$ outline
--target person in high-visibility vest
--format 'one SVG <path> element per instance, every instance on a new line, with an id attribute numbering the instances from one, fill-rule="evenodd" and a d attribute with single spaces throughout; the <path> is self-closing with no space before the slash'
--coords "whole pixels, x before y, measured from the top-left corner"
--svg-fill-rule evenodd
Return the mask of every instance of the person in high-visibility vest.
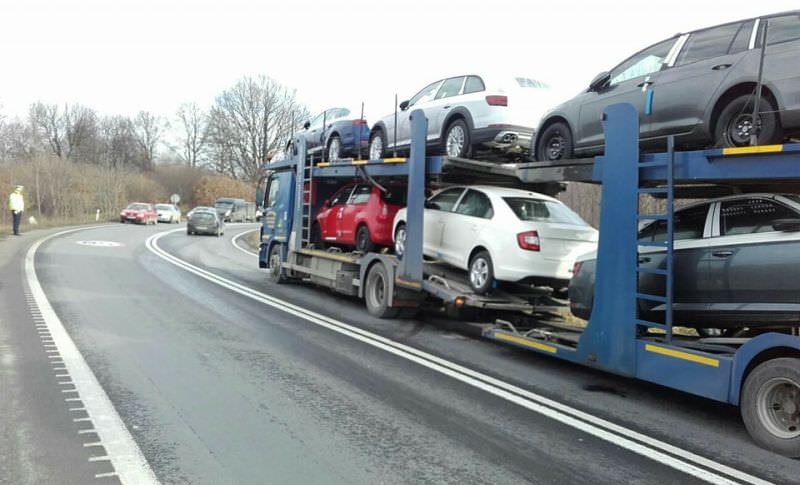
<path id="1" fill-rule="evenodd" d="M 8 204 L 8 209 L 12 212 L 13 226 L 13 234 L 18 236 L 20 223 L 24 209 L 24 200 L 22 192 L 24 186 L 18 185 L 13 192 L 9 195 Z"/>

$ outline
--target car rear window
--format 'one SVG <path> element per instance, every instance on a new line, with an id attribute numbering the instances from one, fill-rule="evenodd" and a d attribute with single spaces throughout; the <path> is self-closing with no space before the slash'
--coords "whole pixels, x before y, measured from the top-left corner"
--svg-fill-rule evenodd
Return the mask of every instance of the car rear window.
<path id="1" fill-rule="evenodd" d="M 564 205 L 558 202 L 540 199 L 517 197 L 507 197 L 503 199 L 519 219 L 523 221 L 541 221 L 586 226 L 589 225 L 584 221 L 574 212 Z"/>
<path id="2" fill-rule="evenodd" d="M 149 206 L 146 204 L 130 204 L 127 208 L 127 209 L 132 210 L 148 210 Z"/>
<path id="3" fill-rule="evenodd" d="M 172 210 L 172 207 L 168 205 L 162 204 L 158 204 L 154 207 L 158 210 Z"/>
<path id="4" fill-rule="evenodd" d="M 215 216 L 213 214 L 206 212 L 197 212 L 193 213 L 191 218 L 193 222 L 197 222 L 204 223 L 212 222 L 215 220 Z"/>

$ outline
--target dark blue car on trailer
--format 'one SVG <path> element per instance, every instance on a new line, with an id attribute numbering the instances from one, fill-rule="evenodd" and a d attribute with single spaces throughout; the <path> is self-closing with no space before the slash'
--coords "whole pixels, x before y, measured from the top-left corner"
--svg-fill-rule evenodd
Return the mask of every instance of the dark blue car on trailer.
<path id="1" fill-rule="evenodd" d="M 306 139 L 307 152 L 316 157 L 320 157 L 326 161 L 330 161 L 348 157 L 361 158 L 362 153 L 366 157 L 369 140 L 369 126 L 365 119 L 358 117 L 348 109 L 339 107 L 326 110 L 304 124 L 304 130 L 298 134 Z"/>

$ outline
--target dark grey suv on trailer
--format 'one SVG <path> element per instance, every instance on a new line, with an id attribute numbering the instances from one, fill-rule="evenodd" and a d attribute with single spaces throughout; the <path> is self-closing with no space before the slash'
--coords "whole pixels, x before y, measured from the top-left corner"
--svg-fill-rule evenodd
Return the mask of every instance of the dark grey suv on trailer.
<path id="1" fill-rule="evenodd" d="M 684 327 L 730 329 L 734 327 L 800 326 L 800 207 L 800 195 L 748 194 L 715 199 L 689 206 L 674 213 L 674 321 Z M 596 255 L 590 254 L 579 258 L 575 265 L 569 289 L 572 314 L 588 320 L 593 305 Z M 638 264 L 643 267 L 665 269 L 665 249 L 641 246 Z M 665 294 L 665 278 L 661 275 L 641 273 L 639 283 L 640 292 L 661 295 Z M 639 230 L 639 241 L 664 241 L 666 237 L 666 221 L 654 221 Z M 640 301 L 639 306 L 640 317 L 653 321 L 664 321 L 664 304 Z"/>
<path id="2" fill-rule="evenodd" d="M 603 151 L 602 111 L 611 103 L 629 102 L 639 111 L 642 148 L 661 149 L 667 135 L 675 135 L 680 148 L 704 148 L 710 146 L 745 146 L 749 142 L 760 58 L 762 33 L 765 28 L 767 33 L 763 73 L 763 90 L 759 106 L 759 144 L 777 143 L 800 132 L 800 10 L 730 23 L 675 36 L 640 51 L 609 71 L 598 74 L 585 91 L 553 109 L 542 118 L 532 150 L 537 160 L 544 161 L 595 155 Z"/>

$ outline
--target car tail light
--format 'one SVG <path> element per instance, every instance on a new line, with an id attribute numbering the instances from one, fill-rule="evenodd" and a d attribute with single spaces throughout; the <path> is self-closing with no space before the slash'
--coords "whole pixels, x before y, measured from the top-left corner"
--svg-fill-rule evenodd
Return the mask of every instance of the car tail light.
<path id="1" fill-rule="evenodd" d="M 487 103 L 491 106 L 508 106 L 508 97 L 500 95 L 490 95 L 485 98 Z"/>
<path id="2" fill-rule="evenodd" d="M 353 125 L 360 125 L 365 126 L 367 125 L 367 121 L 363 119 L 355 119 L 357 120 L 353 120 Z"/>
<path id="3" fill-rule="evenodd" d="M 580 271 L 582 267 L 582 262 L 578 261 L 574 263 L 572 272 L 573 276 L 573 277 L 577 276 Z"/>
<path id="4" fill-rule="evenodd" d="M 521 233 L 517 234 L 517 239 L 519 247 L 524 250 L 536 251 L 540 251 L 540 239 L 537 231 L 529 231 Z"/>

